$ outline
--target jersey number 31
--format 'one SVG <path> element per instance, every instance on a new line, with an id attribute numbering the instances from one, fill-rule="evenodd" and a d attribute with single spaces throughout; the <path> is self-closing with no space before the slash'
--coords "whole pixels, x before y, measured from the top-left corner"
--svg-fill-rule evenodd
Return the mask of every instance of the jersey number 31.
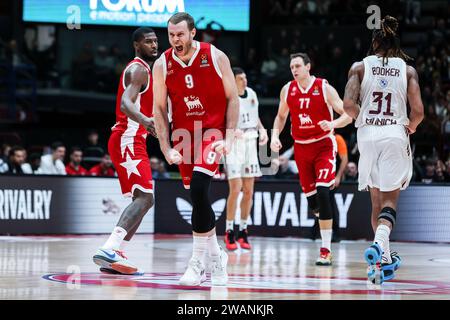
<path id="1" fill-rule="evenodd" d="M 383 112 L 383 115 L 388 116 L 393 116 L 394 114 L 391 110 L 391 93 L 388 93 L 385 97 L 383 92 L 373 92 L 373 96 L 374 98 L 373 103 L 377 103 L 377 109 L 371 110 L 369 110 L 369 114 L 374 115 L 380 114 L 382 112 L 383 106 L 383 97 L 384 95 L 384 100 L 386 100 L 386 111 Z"/>

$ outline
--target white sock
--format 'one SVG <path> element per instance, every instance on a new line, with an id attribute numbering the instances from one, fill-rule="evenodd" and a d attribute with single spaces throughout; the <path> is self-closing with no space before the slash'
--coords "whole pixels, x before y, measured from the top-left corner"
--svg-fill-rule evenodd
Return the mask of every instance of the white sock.
<path id="1" fill-rule="evenodd" d="M 331 243 L 332 233 L 332 229 L 326 229 L 322 230 L 321 228 L 320 233 L 321 233 L 322 245 L 323 248 L 326 248 L 331 251 Z"/>
<path id="2" fill-rule="evenodd" d="M 208 237 L 208 242 L 209 256 L 219 256 L 220 252 L 220 247 L 218 243 L 216 234 L 214 234 Z"/>
<path id="3" fill-rule="evenodd" d="M 247 229 L 247 220 L 249 219 L 243 220 L 241 218 L 240 223 L 239 230 L 241 231 Z"/>
<path id="4" fill-rule="evenodd" d="M 124 238 L 127 234 L 127 232 L 124 228 L 120 227 L 115 227 L 113 231 L 108 239 L 102 247 L 104 249 L 108 249 L 119 250 Z"/>
<path id="5" fill-rule="evenodd" d="M 208 237 L 204 236 L 203 237 L 197 236 L 193 236 L 193 249 L 192 258 L 198 259 L 204 263 L 205 259 L 205 257 L 208 247 Z"/>
<path id="6" fill-rule="evenodd" d="M 226 231 L 231 230 L 233 231 L 234 229 L 234 220 L 226 220 Z"/>
<path id="7" fill-rule="evenodd" d="M 389 241 L 389 237 L 391 230 L 388 226 L 382 224 L 377 227 L 375 234 L 374 243 L 378 243 L 383 251 L 383 256 L 387 259 L 387 263 L 392 263 L 392 261 L 390 255 Z"/>
<path id="8" fill-rule="evenodd" d="M 125 250 L 128 246 L 130 242 L 131 241 L 123 240 L 121 244 L 119 249 L 122 251 L 126 251 Z"/>

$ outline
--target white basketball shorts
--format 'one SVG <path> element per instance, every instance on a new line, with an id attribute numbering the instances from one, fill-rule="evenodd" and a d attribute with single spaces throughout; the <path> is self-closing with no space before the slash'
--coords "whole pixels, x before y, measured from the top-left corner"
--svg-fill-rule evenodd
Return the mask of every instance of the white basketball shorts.
<path id="1" fill-rule="evenodd" d="M 383 192 L 393 191 L 397 189 L 403 190 L 407 188 L 411 179 L 413 170 L 411 149 L 407 132 L 403 125 L 373 126 L 368 125 L 358 128 L 357 134 L 358 146 L 360 154 L 359 163 L 359 190 L 367 190 L 368 187 L 378 188 Z"/>
<path id="2" fill-rule="evenodd" d="M 235 140 L 232 146 L 231 150 L 229 154 L 225 156 L 225 167 L 228 179 L 258 177 L 262 176 L 258 159 L 257 140 L 257 136 L 246 137 L 244 134 L 244 137 Z"/>

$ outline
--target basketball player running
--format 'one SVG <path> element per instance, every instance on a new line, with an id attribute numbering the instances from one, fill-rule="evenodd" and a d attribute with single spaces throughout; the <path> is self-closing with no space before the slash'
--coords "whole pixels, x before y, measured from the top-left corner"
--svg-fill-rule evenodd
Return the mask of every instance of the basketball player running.
<path id="1" fill-rule="evenodd" d="M 396 32 L 399 24 L 395 18 L 387 16 L 381 22 L 381 29 L 374 29 L 370 54 L 360 62 L 354 63 L 349 72 L 349 76 L 345 91 L 344 104 L 345 111 L 356 120 L 358 147 L 360 152 L 359 167 L 359 190 L 370 190 L 372 206 L 372 224 L 375 234 L 374 243 L 365 251 L 364 256 L 368 264 L 368 278 L 372 283 L 379 284 L 394 277 L 394 271 L 399 267 L 400 261 L 398 255 L 391 255 L 389 243 L 389 235 L 395 224 L 397 202 L 400 192 L 408 186 L 412 175 L 412 157 L 408 135 L 413 134 L 423 118 L 423 109 L 417 73 L 414 68 L 406 65 L 405 61 L 410 59 L 400 48 Z M 407 100 L 411 108 L 409 120 L 407 114 Z"/>
<path id="2" fill-rule="evenodd" d="M 200 285 L 205 279 L 206 252 L 211 260 L 211 284 L 216 285 L 226 285 L 228 278 L 226 267 L 228 256 L 218 244 L 215 227 L 215 215 L 210 203 L 209 194 L 211 179 L 218 167 L 221 154 L 227 152 L 234 136 L 239 112 L 239 103 L 237 91 L 229 60 L 225 54 L 210 44 L 192 40 L 196 33 L 193 17 L 183 12 L 173 15 L 168 22 L 168 35 L 171 46 L 156 62 L 154 68 L 155 123 L 161 149 L 169 164 L 178 164 L 185 188 L 189 189 L 193 207 L 192 216 L 193 240 L 193 252 L 186 271 L 179 281 L 181 285 Z M 168 102 L 171 110 L 174 147 L 170 146 L 169 135 Z M 223 142 L 225 128 L 227 132 L 227 142 Z M 228 135 L 231 130 L 232 136 Z"/>
<path id="3" fill-rule="evenodd" d="M 122 193 L 126 196 L 132 196 L 133 201 L 123 212 L 117 224 L 109 238 L 93 257 L 93 261 L 100 266 L 102 271 L 107 271 L 125 274 L 135 274 L 139 269 L 127 259 L 123 252 L 125 246 L 131 239 L 141 223 L 144 216 L 154 204 L 152 178 L 148 155 L 146 149 L 146 139 L 148 130 L 155 136 L 152 114 L 153 100 L 151 66 L 158 56 L 158 40 L 154 31 L 149 28 L 139 28 L 133 32 L 133 44 L 135 51 L 135 58 L 129 63 L 122 73 L 119 85 L 116 104 L 116 124 L 112 127 L 112 131 L 108 145 L 108 150 L 119 177 Z"/>
<path id="4" fill-rule="evenodd" d="M 229 193 L 227 202 L 226 234 L 224 239 L 228 250 L 233 251 L 237 249 L 237 245 L 234 234 L 234 221 L 236 213 L 237 202 L 239 195 L 242 189 L 243 195 L 240 205 L 240 217 L 239 232 L 237 237 L 237 241 L 242 249 L 250 250 L 251 246 L 248 240 L 247 222 L 252 205 L 255 177 L 261 177 L 261 173 L 258 158 L 257 144 L 258 132 L 260 145 L 266 144 L 268 140 L 267 132 L 264 128 L 259 118 L 258 109 L 258 99 L 256 94 L 252 89 L 247 87 L 247 79 L 244 70 L 240 68 L 232 68 L 233 71 L 239 96 L 239 115 L 238 128 L 243 131 L 243 135 L 242 139 L 237 139 L 232 146 L 230 152 L 226 157 L 226 169 L 229 185 Z"/>
<path id="5" fill-rule="evenodd" d="M 330 188 L 334 187 L 336 168 L 335 158 L 337 150 L 335 138 L 333 132 L 334 128 L 344 127 L 352 121 L 350 117 L 344 113 L 342 101 L 337 92 L 326 80 L 310 75 L 311 64 L 308 55 L 304 53 L 291 54 L 290 68 L 294 79 L 283 87 L 280 94 L 279 110 L 274 122 L 271 144 L 271 149 L 277 153 L 282 147 L 279 136 L 285 125 L 288 114 L 290 113 L 292 126 L 291 133 L 294 140 L 294 154 L 299 172 L 302 190 L 306 195 L 310 210 L 319 215 L 319 224 L 322 241 L 320 252 L 316 265 L 332 265 L 331 245 L 333 220 L 330 198 Z M 339 118 L 333 121 L 333 110 L 340 114 Z"/>

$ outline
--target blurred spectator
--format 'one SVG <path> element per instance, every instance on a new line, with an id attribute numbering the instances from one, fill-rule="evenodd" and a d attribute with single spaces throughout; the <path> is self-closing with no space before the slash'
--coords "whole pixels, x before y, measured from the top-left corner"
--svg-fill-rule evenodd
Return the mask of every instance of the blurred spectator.
<path id="1" fill-rule="evenodd" d="M 317 10 L 317 5 L 315 1 L 307 0 L 300 0 L 295 6 L 293 11 L 294 15 L 299 16 L 309 15 L 313 15 L 316 14 Z"/>
<path id="2" fill-rule="evenodd" d="M 268 178 L 283 179 L 293 179 L 298 178 L 298 174 L 299 174 L 297 166 L 295 160 L 290 160 L 294 153 L 294 146 L 293 146 L 287 150 L 282 154 L 280 155 L 278 159 L 272 159 L 271 163 L 272 171 L 276 173 Z"/>
<path id="3" fill-rule="evenodd" d="M 9 154 L 8 161 L 4 162 L 4 164 L 0 166 L 2 171 L 1 173 L 7 174 L 11 174 L 20 175 L 24 174 L 22 167 L 26 160 L 26 151 L 23 147 L 19 146 L 15 146 L 10 149 Z"/>
<path id="4" fill-rule="evenodd" d="M 205 42 L 210 43 L 216 46 L 217 40 L 225 29 L 222 24 L 216 21 L 210 21 L 203 30 L 198 29 L 200 32 L 199 38 L 201 42 Z M 205 20 L 205 17 L 202 17 L 196 21 L 196 25 L 198 26 L 199 24 Z"/>
<path id="5" fill-rule="evenodd" d="M 66 175 L 65 167 L 63 162 L 65 155 L 66 149 L 64 145 L 60 142 L 54 142 L 51 146 L 51 154 L 41 156 L 41 163 L 37 173 L 41 174 L 58 175 Z"/>
<path id="6" fill-rule="evenodd" d="M 349 162 L 346 167 L 344 181 L 349 182 L 357 182 L 358 180 L 358 168 L 356 163 L 354 162 Z"/>
<path id="7" fill-rule="evenodd" d="M 111 159 L 109 154 L 105 154 L 101 159 L 101 162 L 97 165 L 93 167 L 89 170 L 89 175 L 93 176 L 104 177 L 113 177 L 115 176 L 115 172 L 113 168 Z"/>
<path id="8" fill-rule="evenodd" d="M 41 155 L 37 153 L 32 153 L 28 158 L 28 163 L 25 163 L 22 165 L 22 169 L 25 174 L 37 174 L 40 166 L 41 160 Z"/>
<path id="9" fill-rule="evenodd" d="M 340 184 L 341 181 L 343 181 L 344 177 L 345 170 L 347 166 L 348 162 L 348 152 L 347 145 L 344 139 L 341 135 L 337 134 L 335 136 L 336 140 L 338 157 L 337 157 L 336 161 L 336 165 L 337 171 L 335 179 L 335 187 L 338 188 Z"/>
<path id="10" fill-rule="evenodd" d="M 83 167 L 82 168 L 81 163 L 83 155 L 82 149 L 78 147 L 74 147 L 71 149 L 70 156 L 70 161 L 66 166 L 66 171 L 68 175 L 72 175 L 83 176 L 88 175 L 88 171 Z"/>
<path id="11" fill-rule="evenodd" d="M 95 78 L 90 75 L 94 75 L 94 56 L 91 42 L 85 42 L 82 49 L 77 56 L 73 59 L 72 66 L 72 84 L 74 88 L 81 89 L 92 90 L 95 86 Z M 88 77 L 85 75 L 89 75 Z"/>
<path id="12" fill-rule="evenodd" d="M 426 162 L 424 175 L 422 178 L 422 182 L 428 184 L 429 184 L 435 181 L 436 168 L 433 162 L 434 161 L 429 160 Z"/>
<path id="13" fill-rule="evenodd" d="M 98 164 L 101 160 L 105 153 L 104 148 L 100 145 L 99 140 L 99 133 L 95 130 L 91 130 L 88 134 L 87 139 L 87 143 L 83 150 L 83 164 L 88 170 L 94 165 Z"/>
<path id="14" fill-rule="evenodd" d="M 0 157 L 4 162 L 8 161 L 9 155 L 9 153 L 11 149 L 11 145 L 4 143 L 2 146 Z"/>
<path id="15" fill-rule="evenodd" d="M 152 177 L 155 179 L 166 179 L 170 178 L 170 176 L 165 167 L 165 163 L 160 160 L 160 159 L 156 157 L 152 157 L 150 158 L 150 162 L 152 173 Z"/>
<path id="16" fill-rule="evenodd" d="M 421 13 L 421 5 L 420 1 L 416 0 L 406 0 L 405 7 L 405 20 L 406 24 L 411 24 L 409 23 L 417 24 L 419 19 L 420 19 Z"/>

